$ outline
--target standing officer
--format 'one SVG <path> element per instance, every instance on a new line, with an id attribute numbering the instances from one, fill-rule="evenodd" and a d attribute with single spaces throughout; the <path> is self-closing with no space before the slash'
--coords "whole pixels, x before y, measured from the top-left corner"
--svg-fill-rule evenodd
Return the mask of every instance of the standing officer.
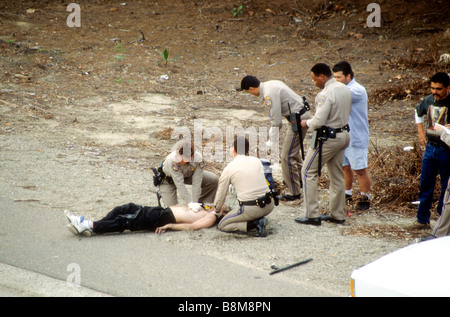
<path id="1" fill-rule="evenodd" d="M 258 158 L 248 155 L 249 147 L 249 141 L 243 136 L 237 136 L 234 141 L 233 145 L 230 149 L 230 155 L 234 158 L 224 169 L 219 179 L 219 184 L 214 204 L 217 211 L 221 211 L 224 205 L 230 183 L 235 189 L 240 208 L 229 211 L 220 222 L 218 227 L 221 231 L 228 232 L 246 232 L 252 229 L 257 229 L 257 237 L 265 237 L 267 234 L 266 229 L 267 219 L 263 218 L 270 213 L 274 208 L 274 200 L 266 180 L 262 163 Z"/>
<path id="2" fill-rule="evenodd" d="M 194 152 L 194 147 L 193 143 L 182 140 L 176 143 L 172 152 L 167 156 L 162 164 L 162 180 L 159 186 L 160 192 L 165 206 L 173 206 L 178 204 L 177 192 L 179 193 L 185 204 L 204 202 L 209 203 L 213 203 L 218 184 L 218 177 L 214 174 L 204 170 L 205 164 L 198 152 Z M 192 184 L 192 197 L 189 193 L 185 184 Z"/>
<path id="3" fill-rule="evenodd" d="M 351 93 L 347 86 L 335 80 L 330 69 L 326 64 L 318 63 L 311 68 L 311 75 L 316 86 L 323 90 L 315 98 L 316 113 L 312 119 L 301 121 L 302 127 L 313 129 L 312 145 L 309 149 L 303 165 L 302 172 L 306 211 L 306 217 L 294 219 L 297 222 L 303 224 L 320 225 L 322 220 L 340 223 L 345 222 L 345 195 L 344 176 L 342 166 L 345 149 L 348 145 L 350 139 L 348 129 L 349 116 L 351 109 Z M 331 216 L 320 216 L 318 204 L 318 180 L 323 164 L 327 164 L 330 179 L 329 204 Z"/>
<path id="4" fill-rule="evenodd" d="M 269 147 L 273 144 L 278 144 L 275 139 L 277 134 L 275 128 L 281 129 L 283 116 L 291 123 L 291 116 L 297 114 L 297 122 L 292 123 L 292 128 L 288 128 L 282 149 L 281 156 L 283 178 L 290 193 L 279 197 L 281 200 L 292 201 L 297 200 L 301 198 L 301 177 L 302 159 L 300 152 L 307 129 L 300 128 L 300 119 L 310 119 L 309 107 L 305 107 L 304 99 L 297 94 L 284 83 L 276 80 L 272 80 L 262 83 L 255 76 L 245 76 L 241 82 L 241 89 L 255 96 L 263 95 L 264 105 L 270 110 L 270 121 L 271 127 L 269 131 Z"/>

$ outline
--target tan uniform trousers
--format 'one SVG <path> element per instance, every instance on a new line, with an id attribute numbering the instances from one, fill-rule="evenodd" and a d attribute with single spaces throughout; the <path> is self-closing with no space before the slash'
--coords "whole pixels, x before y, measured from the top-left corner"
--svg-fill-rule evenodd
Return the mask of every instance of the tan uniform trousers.
<path id="1" fill-rule="evenodd" d="M 302 165 L 300 137 L 298 132 L 293 132 L 291 127 L 288 127 L 281 154 L 281 164 L 283 176 L 283 179 L 292 195 L 296 195 L 301 193 L 301 175 Z M 304 138 L 308 129 L 302 129 L 302 138 Z"/>
<path id="2" fill-rule="evenodd" d="M 332 218 L 339 220 L 345 220 L 345 186 L 344 175 L 342 166 L 345 149 L 348 146 L 350 137 L 348 132 L 344 131 L 336 134 L 336 138 L 327 140 L 323 143 L 322 150 L 322 158 L 321 160 L 322 168 L 326 163 L 330 180 L 329 197 L 329 206 Z M 302 170 L 304 192 L 306 212 L 306 217 L 311 218 L 316 218 L 320 217 L 318 202 L 318 172 L 319 148 L 315 149 L 309 148 L 307 155 L 306 155 Z"/>
<path id="3" fill-rule="evenodd" d="M 261 218 L 270 214 L 274 207 L 274 201 L 262 208 L 258 206 L 252 206 L 244 205 L 227 213 L 219 223 L 218 225 L 218 229 L 225 232 L 247 232 L 247 222 L 255 220 Z"/>
<path id="4" fill-rule="evenodd" d="M 203 171 L 202 181 L 201 186 L 201 194 L 198 202 L 213 203 L 217 189 L 218 185 L 218 177 L 213 173 L 207 171 Z M 178 204 L 177 191 L 177 187 L 173 184 L 169 184 L 165 179 L 160 186 L 160 190 L 163 200 L 165 207 L 173 206 Z M 188 177 L 184 179 L 184 184 L 192 185 L 192 177 Z M 188 202 L 184 202 L 187 204 Z"/>
<path id="5" fill-rule="evenodd" d="M 432 235 L 437 237 L 441 237 L 445 236 L 450 235 L 450 180 L 449 180 L 446 191 L 444 199 L 444 204 L 441 215 L 438 220 L 436 225 L 433 230 Z"/>

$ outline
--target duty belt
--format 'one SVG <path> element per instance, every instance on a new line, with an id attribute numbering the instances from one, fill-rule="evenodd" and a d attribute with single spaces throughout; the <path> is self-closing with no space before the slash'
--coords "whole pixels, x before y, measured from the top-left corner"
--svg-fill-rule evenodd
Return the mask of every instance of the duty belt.
<path id="1" fill-rule="evenodd" d="M 336 138 L 336 133 L 340 133 L 344 131 L 350 131 L 350 127 L 347 125 L 343 126 L 345 127 L 339 128 L 330 128 L 326 126 L 322 126 L 322 127 L 316 130 L 317 135 L 316 136 L 315 147 L 318 142 L 319 153 L 318 158 L 318 175 L 320 178 L 321 174 L 321 170 L 322 152 L 322 146 L 325 141 L 329 138 Z"/>
<path id="2" fill-rule="evenodd" d="M 341 128 L 335 129 L 334 129 L 336 133 L 339 133 L 345 131 L 350 131 L 350 129 L 348 125 L 345 126 Z M 331 129 L 333 128 L 328 128 Z"/>
<path id="3" fill-rule="evenodd" d="M 267 205 L 271 203 L 272 198 L 274 198 L 274 202 L 276 206 L 277 205 L 277 201 L 276 196 L 274 193 L 275 192 L 269 192 L 264 195 L 259 197 L 255 200 L 248 201 L 244 202 L 239 201 L 239 205 L 241 206 L 245 205 L 246 206 L 255 206 L 255 205 L 260 207 L 263 208 Z"/>

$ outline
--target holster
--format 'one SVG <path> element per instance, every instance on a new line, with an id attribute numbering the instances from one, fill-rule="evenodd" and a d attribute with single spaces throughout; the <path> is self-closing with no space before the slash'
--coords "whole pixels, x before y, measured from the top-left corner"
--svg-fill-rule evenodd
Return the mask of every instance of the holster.
<path id="1" fill-rule="evenodd" d="M 315 133 L 314 144 L 313 148 L 316 149 L 318 148 L 319 153 L 318 154 L 318 174 L 319 178 L 321 176 L 322 158 L 322 148 L 323 144 L 329 137 L 329 131 L 328 127 L 324 126 L 320 128 L 315 130 L 314 133 Z M 335 139 L 335 134 L 334 137 Z"/>
<path id="2" fill-rule="evenodd" d="M 310 107 L 308 101 L 307 101 L 305 96 L 302 96 L 304 104 L 304 106 L 299 112 L 291 113 L 291 111 L 288 119 L 291 124 L 292 130 L 293 132 L 297 132 L 299 133 L 301 152 L 302 158 L 304 161 L 304 152 L 303 139 L 301 123 L 301 116 L 305 113 L 310 110 Z M 290 112 L 290 108 L 289 106 L 289 110 Z"/>
<path id="3" fill-rule="evenodd" d="M 155 175 L 153 177 L 153 184 L 156 188 L 157 187 L 162 183 L 163 178 L 157 168 L 152 168 L 152 172 L 153 171 Z"/>
<path id="4" fill-rule="evenodd" d="M 317 129 L 314 131 L 313 140 L 313 148 L 316 149 L 320 146 L 321 142 L 323 143 L 325 141 L 329 138 L 329 132 L 328 127 L 324 126 L 320 127 L 322 128 Z"/>
<path id="5" fill-rule="evenodd" d="M 152 168 L 152 172 L 153 171 L 155 175 L 153 177 L 153 185 L 158 188 L 157 192 L 156 193 L 158 204 L 161 208 L 161 203 L 162 195 L 159 187 L 162 183 L 165 180 L 171 184 L 173 184 L 173 180 L 172 177 L 166 175 L 163 170 L 163 161 L 158 168 Z"/>
<path id="6" fill-rule="evenodd" d="M 155 187 L 160 186 L 164 179 L 165 180 L 170 184 L 172 184 L 174 183 L 172 178 L 171 176 L 167 176 L 163 170 L 163 163 L 165 162 L 161 162 L 160 166 L 157 168 L 152 168 L 153 173 L 154 171 L 155 176 L 153 176 L 153 183 Z"/>
<path id="7" fill-rule="evenodd" d="M 289 116 L 289 121 L 291 125 L 292 131 L 295 132 L 301 131 L 301 116 L 299 112 L 295 112 L 297 113 L 290 113 Z"/>
<path id="8" fill-rule="evenodd" d="M 302 96 L 302 97 L 304 103 L 304 107 L 298 112 L 292 113 L 290 112 L 289 117 L 290 118 L 287 118 L 291 124 L 292 130 L 294 132 L 300 132 L 302 131 L 301 126 L 301 116 L 305 113 L 310 110 L 310 107 L 308 101 L 307 101 L 305 96 Z M 290 108 L 290 107 L 288 103 L 289 111 L 290 111 Z"/>

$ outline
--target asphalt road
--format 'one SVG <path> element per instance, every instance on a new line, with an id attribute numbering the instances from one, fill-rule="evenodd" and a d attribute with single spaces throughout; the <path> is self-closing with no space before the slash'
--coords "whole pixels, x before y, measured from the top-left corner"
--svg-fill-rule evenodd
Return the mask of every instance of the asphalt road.
<path id="1" fill-rule="evenodd" d="M 16 202 L 0 197 L 0 296 L 113 296 L 188 297 L 256 297 L 340 296 L 324 289 L 316 288 L 284 277 L 282 273 L 271 275 L 264 271 L 223 260 L 197 252 L 183 249 L 167 242 L 162 234 L 159 239 L 148 239 L 154 233 L 129 233 L 76 238 L 66 228 L 67 220 L 62 212 L 30 202 Z"/>

